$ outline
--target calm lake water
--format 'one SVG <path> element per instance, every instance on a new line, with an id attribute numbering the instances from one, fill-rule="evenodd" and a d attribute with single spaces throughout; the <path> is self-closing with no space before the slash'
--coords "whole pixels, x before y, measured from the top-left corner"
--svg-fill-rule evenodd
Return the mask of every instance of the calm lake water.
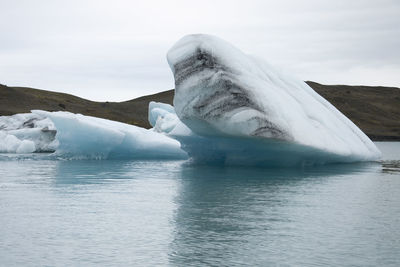
<path id="1" fill-rule="evenodd" d="M 269 266 L 273 265 L 310 266 L 400 266 L 400 142 L 376 143 L 385 155 L 382 162 L 338 165 L 304 169 L 274 169 L 192 166 L 179 161 L 72 161 L 13 159 L 6 156 L 0 157 L 0 265 L 59 266 L 123 265 L 148 266 Z"/>

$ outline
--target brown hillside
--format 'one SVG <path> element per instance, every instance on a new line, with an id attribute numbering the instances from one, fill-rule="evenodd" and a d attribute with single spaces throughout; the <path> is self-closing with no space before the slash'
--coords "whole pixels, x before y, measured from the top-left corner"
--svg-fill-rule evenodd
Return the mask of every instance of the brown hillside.
<path id="1" fill-rule="evenodd" d="M 24 87 L 8 87 L 0 84 L 0 115 L 12 115 L 18 113 L 26 113 L 34 109 L 38 109 L 50 111 L 66 111 L 118 121 L 148 128 L 150 127 L 147 119 L 148 103 L 153 100 L 163 102 L 171 103 L 173 96 L 173 90 L 163 92 L 153 95 L 144 96 L 133 100 L 121 102 L 96 102 L 77 97 L 72 95 Z"/>
<path id="2" fill-rule="evenodd" d="M 400 88 L 390 87 L 384 87 L 333 85 L 323 85 L 309 81 L 308 84 L 317 92 L 331 103 L 351 120 L 373 140 L 400 140 Z"/>

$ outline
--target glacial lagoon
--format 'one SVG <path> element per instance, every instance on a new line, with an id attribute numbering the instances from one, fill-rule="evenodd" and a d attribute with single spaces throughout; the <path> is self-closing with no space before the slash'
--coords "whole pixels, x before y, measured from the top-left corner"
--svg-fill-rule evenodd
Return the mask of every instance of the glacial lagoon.
<path id="1" fill-rule="evenodd" d="M 53 160 L 40 153 L 23 156 L 0 154 L 0 266 L 91 266 L 95 265 L 154 266 L 270 266 L 279 265 L 302 266 L 400 266 L 400 142 L 376 142 L 383 154 L 383 159 L 378 162 L 330 165 L 305 168 L 256 168 L 191 165 L 184 161 L 82 160 Z"/>

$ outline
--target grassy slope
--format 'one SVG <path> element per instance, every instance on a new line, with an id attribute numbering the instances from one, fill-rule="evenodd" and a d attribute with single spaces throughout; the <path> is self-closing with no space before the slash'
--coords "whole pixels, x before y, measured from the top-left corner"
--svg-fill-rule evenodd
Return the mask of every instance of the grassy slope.
<path id="1" fill-rule="evenodd" d="M 168 91 L 152 95 L 141 97 L 133 100 L 122 102 L 96 102 L 80 98 L 72 95 L 23 87 L 9 87 L 0 85 L 0 115 L 10 115 L 18 113 L 26 113 L 33 109 L 38 109 L 50 111 L 67 111 L 119 121 L 148 128 L 149 126 L 147 118 L 148 103 L 152 100 L 171 103 L 173 96 L 173 90 Z"/>
<path id="2" fill-rule="evenodd" d="M 400 140 L 400 88 L 390 87 L 351 86 L 341 85 L 323 85 L 312 82 L 307 82 L 312 88 L 325 98 L 350 119 L 370 137 L 374 140 Z"/>
<path id="3" fill-rule="evenodd" d="M 23 87 L 8 87 L 0 84 L 0 115 L 10 115 L 18 113 L 26 113 L 33 109 L 39 109 L 51 111 L 67 111 L 119 121 L 147 128 L 150 127 L 147 118 L 148 103 L 151 101 L 163 102 L 172 104 L 173 96 L 173 90 L 166 91 L 123 102 L 94 102 L 71 95 Z M 334 105 L 357 125 L 374 140 L 400 140 L 400 88 L 382 87 L 352 86 L 338 85 L 327 86 L 312 82 L 306 82 L 316 91 Z"/>

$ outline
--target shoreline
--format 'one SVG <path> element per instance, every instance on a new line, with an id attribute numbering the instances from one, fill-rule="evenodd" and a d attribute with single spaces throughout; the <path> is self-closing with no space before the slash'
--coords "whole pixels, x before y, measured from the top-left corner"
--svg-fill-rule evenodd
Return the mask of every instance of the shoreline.
<path id="1" fill-rule="evenodd" d="M 374 142 L 400 142 L 400 137 L 396 136 L 374 136 L 366 135 Z"/>

